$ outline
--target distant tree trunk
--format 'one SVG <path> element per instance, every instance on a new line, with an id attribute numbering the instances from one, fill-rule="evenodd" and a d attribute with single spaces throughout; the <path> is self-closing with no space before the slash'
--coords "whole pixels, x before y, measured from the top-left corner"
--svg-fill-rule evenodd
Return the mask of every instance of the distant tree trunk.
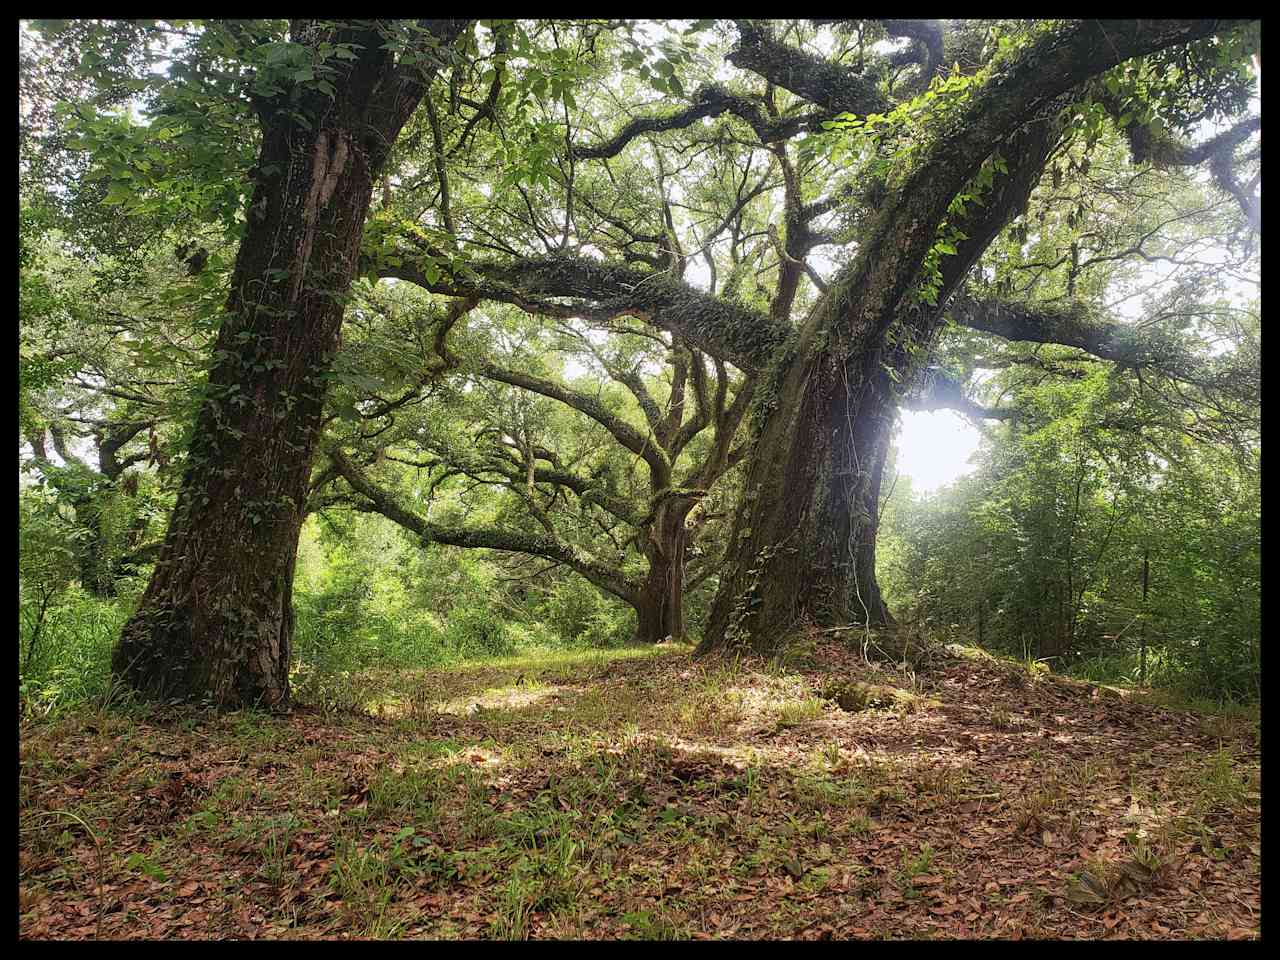
<path id="1" fill-rule="evenodd" d="M 350 42 L 360 46 L 332 98 L 313 86 L 293 102 L 258 104 L 263 131 L 254 201 L 235 266 L 229 298 L 179 494 L 154 573 L 137 611 L 125 626 L 113 657 L 113 668 L 131 687 L 153 698 L 209 699 L 225 707 L 252 705 L 286 708 L 293 622 L 291 598 L 296 550 L 331 362 L 339 346 L 345 299 L 357 267 L 359 245 L 376 175 L 423 91 L 421 77 L 406 78 L 372 20 L 354 26 L 295 24 L 294 39 L 308 44 Z M 442 32 L 452 39 L 462 27 L 450 20 Z"/>
<path id="2" fill-rule="evenodd" d="M 685 517 L 695 504 L 692 500 L 669 498 L 659 504 L 645 544 L 645 553 L 649 563 L 649 572 L 634 605 L 638 616 L 636 642 L 655 643 L 668 638 L 682 642 L 685 632 L 683 616 L 684 560 L 686 541 Z"/>
<path id="3" fill-rule="evenodd" d="M 1139 686 L 1145 686 L 1146 682 L 1147 648 L 1147 609 L 1149 578 L 1149 548 L 1144 548 L 1144 554 L 1142 568 L 1142 606 L 1140 610 L 1140 651 Z"/>
<path id="4" fill-rule="evenodd" d="M 44 429 L 27 431 L 25 438 L 31 445 L 36 464 L 60 496 L 69 501 L 75 512 L 75 553 L 80 583 L 85 590 L 98 597 L 109 598 L 116 596 L 115 580 L 118 572 L 109 554 L 105 512 L 116 492 L 127 463 L 122 463 L 114 456 L 120 447 L 142 430 L 144 423 L 117 424 L 107 430 L 106 435 L 95 433 L 98 445 L 100 469 L 96 470 L 74 453 L 68 443 L 61 423 L 56 421 L 47 428 L 63 466 L 59 469 L 48 459 Z"/>
<path id="5" fill-rule="evenodd" d="M 114 579 L 105 555 L 106 549 L 103 533 L 102 505 L 95 496 L 89 496 L 75 503 L 77 522 L 81 536 L 77 545 L 77 557 L 82 587 L 93 595 L 103 598 L 113 598 L 116 594 Z M 104 492 L 97 496 L 106 496 Z"/>
<path id="6" fill-rule="evenodd" d="M 637 614 L 637 625 L 634 642 L 638 644 L 652 644 L 660 642 L 670 635 L 668 628 L 668 609 L 662 596 L 647 590 L 635 598 L 631 603 Z"/>

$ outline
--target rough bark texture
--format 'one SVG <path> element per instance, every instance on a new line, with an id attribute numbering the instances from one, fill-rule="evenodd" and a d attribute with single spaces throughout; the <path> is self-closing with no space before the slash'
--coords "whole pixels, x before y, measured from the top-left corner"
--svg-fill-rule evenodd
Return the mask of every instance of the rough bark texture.
<path id="1" fill-rule="evenodd" d="M 127 622 L 113 657 L 113 670 L 135 689 L 152 698 L 208 699 L 222 706 L 287 707 L 293 618 L 291 598 L 296 551 L 330 364 L 339 344 L 345 297 L 356 270 L 359 244 L 375 178 L 401 128 L 423 93 L 421 75 L 404 77 L 372 21 L 350 28 L 301 22 L 292 29 L 296 42 L 353 42 L 361 45 L 331 99 L 318 89 L 303 90 L 296 106 L 258 104 L 263 133 L 255 196 L 233 274 L 231 290 L 177 502 L 153 576 L 134 616 Z M 449 21 L 438 33 L 455 37 L 460 26 Z"/>
<path id="2" fill-rule="evenodd" d="M 757 444 L 726 559 L 726 568 L 699 650 L 705 652 L 723 645 L 746 644 L 764 652 L 775 648 L 798 623 L 892 625 L 893 619 L 882 597 L 874 569 L 883 470 L 900 396 L 916 377 L 940 329 L 947 300 L 1000 229 L 1025 202 L 1047 157 L 1057 131 L 1044 122 L 1031 125 L 1005 144 L 1012 161 L 1006 174 L 996 178 L 985 200 L 952 219 L 966 239 L 940 266 L 941 288 L 937 305 L 905 305 L 888 324 L 841 324 L 838 318 L 858 315 L 857 296 L 838 283 L 812 312 L 792 352 L 780 358 L 774 370 L 777 397 L 762 413 Z M 883 291 L 869 290 L 860 296 L 883 297 Z"/>
<path id="3" fill-rule="evenodd" d="M 890 618 L 875 578 L 874 557 L 880 485 L 896 401 L 877 351 L 815 350 L 808 359 L 789 362 L 777 388 L 776 405 L 763 422 L 744 490 L 744 501 L 736 517 L 725 570 L 700 649 L 745 642 L 759 650 L 770 650 L 797 623 L 887 622 Z"/>

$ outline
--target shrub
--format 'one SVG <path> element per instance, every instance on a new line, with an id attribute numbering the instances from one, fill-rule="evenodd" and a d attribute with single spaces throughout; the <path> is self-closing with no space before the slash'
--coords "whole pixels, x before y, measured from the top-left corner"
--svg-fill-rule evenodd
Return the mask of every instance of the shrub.
<path id="1" fill-rule="evenodd" d="M 46 610 L 35 646 L 30 645 L 31 633 L 36 627 L 35 599 L 20 598 L 19 648 L 21 658 L 19 684 L 20 709 L 26 715 L 49 716 L 88 702 L 108 700 L 117 692 L 111 676 L 111 652 L 133 605 L 131 601 L 119 598 L 110 600 L 96 598 L 77 586 L 71 586 L 59 598 L 57 604 Z"/>

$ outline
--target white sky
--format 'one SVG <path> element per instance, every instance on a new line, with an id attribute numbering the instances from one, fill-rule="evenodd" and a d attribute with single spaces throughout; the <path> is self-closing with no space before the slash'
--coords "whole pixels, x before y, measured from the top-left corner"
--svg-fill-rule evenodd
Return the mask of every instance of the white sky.
<path id="1" fill-rule="evenodd" d="M 931 493 L 975 469 L 967 460 L 977 451 L 980 439 L 979 431 L 963 417 L 953 411 L 945 410 L 927 412 L 902 410 L 895 442 L 898 451 L 897 472 L 911 478 L 913 493 Z"/>

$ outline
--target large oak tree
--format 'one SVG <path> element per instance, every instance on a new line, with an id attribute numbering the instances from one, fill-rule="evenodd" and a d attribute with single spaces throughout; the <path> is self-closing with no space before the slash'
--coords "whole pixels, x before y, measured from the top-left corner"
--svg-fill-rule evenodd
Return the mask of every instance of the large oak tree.
<path id="1" fill-rule="evenodd" d="M 391 22 L 296 20 L 289 25 L 287 39 L 230 23 L 216 35 L 241 53 L 273 43 L 290 69 L 265 72 L 245 88 L 258 123 L 259 145 L 252 196 L 178 499 L 150 582 L 113 655 L 113 668 L 131 687 L 154 698 L 207 698 L 223 706 L 254 704 L 287 707 L 293 621 L 291 593 L 298 538 L 327 387 L 326 376 L 340 341 L 343 312 L 375 183 L 402 128 L 418 105 L 466 21 Z"/>
<path id="2" fill-rule="evenodd" d="M 190 31 L 211 55 L 190 69 L 189 89 L 220 88 L 224 102 L 251 105 L 258 158 L 227 301 L 177 503 L 153 579 L 117 650 L 115 668 L 135 687 L 153 696 L 211 697 L 221 703 L 286 704 L 293 560 L 349 285 L 356 274 L 411 283 L 442 297 L 510 304 L 533 315 L 606 325 L 633 316 L 756 378 L 745 479 L 703 648 L 743 642 L 767 650 L 799 623 L 891 622 L 874 573 L 881 479 L 899 404 L 948 402 L 983 412 L 943 378 L 925 374 L 949 323 L 1029 342 L 1070 344 L 1133 370 L 1161 367 L 1209 391 L 1236 380 L 1196 377 L 1203 361 L 1177 336 L 1136 329 L 1104 311 L 1099 295 L 1074 288 L 1084 227 L 1063 234 L 1067 292 L 1056 300 L 1012 295 L 987 253 L 997 238 L 1028 230 L 1024 211 L 1037 188 L 1115 130 L 1126 139 L 1133 163 L 1168 169 L 1202 166 L 1258 232 L 1257 177 L 1246 183 L 1261 122 L 1246 113 L 1255 26 L 1212 20 L 952 22 L 947 21 L 739 21 L 669 30 L 639 22 L 483 21 L 295 21 L 284 34 L 266 21 L 225 21 Z M 1216 136 L 1197 132 L 1206 119 L 1230 124 Z M 1140 245 L 1098 256 L 1141 258 Z M 636 104 L 646 82 L 663 100 Z M 388 399 L 374 391 L 364 409 L 383 410 Z"/>
<path id="3" fill-rule="evenodd" d="M 683 110 L 639 116 L 590 143 L 580 136 L 566 151 L 566 161 L 584 166 L 626 156 L 632 144 L 683 130 L 700 131 L 711 118 L 735 118 L 735 125 L 712 136 L 690 133 L 686 150 L 755 137 L 753 148 L 773 154 L 781 172 L 783 203 L 764 233 L 774 256 L 763 303 L 721 295 L 703 290 L 682 280 L 692 254 L 673 228 L 661 151 L 656 152 L 655 232 L 602 212 L 630 263 L 606 262 L 552 242 L 542 256 L 476 257 L 462 273 L 439 269 L 445 253 L 425 242 L 417 245 L 435 276 L 407 261 L 380 271 L 439 292 L 511 302 L 534 312 L 566 311 L 587 317 L 637 316 L 760 376 L 752 456 L 703 650 L 738 641 L 768 650 L 799 622 L 887 624 L 892 620 L 875 579 L 875 548 L 881 481 L 895 410 L 920 379 L 947 321 L 1021 340 L 1070 344 L 1136 369 L 1148 364 L 1186 370 L 1199 362 L 1173 339 L 1135 331 L 1082 296 L 1044 305 L 984 286 L 975 268 L 994 239 L 1022 213 L 1049 163 L 1111 122 L 1129 137 L 1135 163 L 1209 164 L 1220 187 L 1235 197 L 1256 230 L 1256 208 L 1232 171 L 1234 151 L 1260 129 L 1256 118 L 1241 118 L 1244 45 L 1225 41 L 1239 25 L 1212 20 L 1024 22 L 986 36 L 963 26 L 886 20 L 879 35 L 909 40 L 907 47 L 878 54 L 849 46 L 833 61 L 778 38 L 804 35 L 804 26 L 739 21 L 728 61 L 752 78 L 743 93 L 715 83 L 700 87 Z M 824 127 L 859 128 L 844 155 L 854 173 L 813 190 L 798 170 L 814 151 L 802 142 Z M 815 247 L 835 241 L 844 246 L 848 261 L 827 281 L 807 261 Z M 1201 117 L 1237 117 L 1228 131 L 1194 146 L 1180 140 Z M 560 206 L 604 207 L 603 200 L 567 175 Z M 804 306 L 796 294 L 807 277 L 819 293 Z M 826 215 L 836 216 L 839 234 L 815 226 Z M 648 238 L 653 269 L 636 268 Z M 703 241 L 701 254 L 743 203 Z M 869 24 L 856 23 L 861 38 L 877 35 Z"/>

